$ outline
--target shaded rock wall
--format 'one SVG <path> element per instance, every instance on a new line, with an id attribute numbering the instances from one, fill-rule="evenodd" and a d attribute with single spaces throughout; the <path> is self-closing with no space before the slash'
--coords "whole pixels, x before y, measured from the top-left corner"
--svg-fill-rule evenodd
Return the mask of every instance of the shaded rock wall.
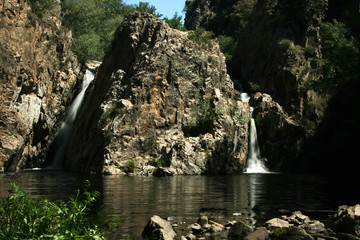
<path id="1" fill-rule="evenodd" d="M 189 30 L 194 30 L 199 27 L 201 27 L 207 30 L 212 31 L 217 35 L 225 35 L 234 37 L 238 38 L 257 0 L 245 0 L 247 1 L 239 0 L 187 0 L 185 4 L 186 12 L 185 23 L 185 27 Z"/>
<path id="2" fill-rule="evenodd" d="M 321 98 L 307 87 L 308 83 L 319 78 L 318 65 L 312 59 L 321 57 L 320 45 L 321 41 L 319 30 L 324 11 L 319 5 L 304 1 L 295 0 L 287 1 L 273 1 L 265 0 L 251 1 L 248 15 L 240 17 L 243 12 L 236 8 L 241 1 L 226 1 L 223 6 L 217 1 L 202 1 L 190 0 L 186 3 L 191 7 L 186 20 L 190 27 L 202 27 L 214 31 L 218 34 L 224 34 L 216 28 L 227 29 L 214 22 L 215 17 L 223 16 L 223 21 L 234 28 L 227 35 L 236 37 L 236 33 L 242 26 L 241 21 L 246 21 L 246 26 L 242 29 L 238 46 L 228 66 L 228 70 L 231 76 L 239 80 L 245 88 L 259 93 L 255 95 L 252 101 L 259 135 L 259 142 L 263 156 L 268 160 L 267 164 L 273 171 L 295 171 L 301 163 L 300 157 L 304 148 L 303 144 L 317 132 L 323 118 L 326 107 L 326 99 Z M 228 9 L 226 15 L 218 9 Z"/>
<path id="3" fill-rule="evenodd" d="M 214 42 L 210 43 L 196 44 L 188 39 L 188 33 L 169 28 L 163 21 L 145 13 L 137 13 L 128 16 L 116 32 L 111 48 L 99 70 L 95 80 L 89 88 L 87 96 L 74 128 L 74 132 L 70 140 L 66 155 L 66 168 L 73 171 L 119 173 L 125 170 L 130 163 L 135 163 L 139 172 L 151 161 L 158 161 L 160 167 L 164 167 L 168 174 L 195 174 L 241 172 L 245 164 L 247 153 L 249 109 L 248 104 L 239 101 L 230 78 L 227 74 L 224 56 L 220 53 L 219 46 Z"/>
<path id="4" fill-rule="evenodd" d="M 0 168 L 7 171 L 14 171 L 20 168 L 28 167 L 41 166 L 56 123 L 65 111 L 65 107 L 71 102 L 74 87 L 80 70 L 76 57 L 71 51 L 71 32 L 61 26 L 60 15 L 60 8 L 58 4 L 51 14 L 46 14 L 43 21 L 39 21 L 35 14 L 31 11 L 28 1 L 20 0 L 2 0 L 0 4 L 0 93 L 1 98 L 0 113 Z"/>

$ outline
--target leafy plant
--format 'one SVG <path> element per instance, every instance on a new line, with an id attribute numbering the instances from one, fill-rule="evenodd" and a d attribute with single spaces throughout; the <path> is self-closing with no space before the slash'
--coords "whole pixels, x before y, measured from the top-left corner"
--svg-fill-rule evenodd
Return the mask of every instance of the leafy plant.
<path id="1" fill-rule="evenodd" d="M 318 81 L 312 83 L 313 88 L 320 93 L 325 94 L 333 94 L 341 86 L 357 81 L 360 75 L 359 67 L 360 61 L 360 42 L 352 36 L 351 31 L 345 24 L 335 20 L 332 22 L 326 22 L 321 25 L 321 35 L 323 39 L 322 43 L 323 51 L 322 50 L 323 55 L 322 59 L 316 59 L 323 75 L 323 78 Z"/>
<path id="2" fill-rule="evenodd" d="M 206 31 L 205 29 L 200 27 L 188 34 L 189 39 L 197 43 L 204 43 L 209 45 L 215 34 L 214 33 L 210 31 Z"/>
<path id="3" fill-rule="evenodd" d="M 46 12 L 54 7 L 54 0 L 30 0 L 30 3 L 32 11 L 38 16 L 36 17 L 42 18 L 43 16 Z"/>
<path id="4" fill-rule="evenodd" d="M 231 60 L 232 58 L 232 56 L 236 48 L 237 44 L 234 38 L 227 36 L 221 35 L 217 37 L 218 41 L 219 41 L 220 49 L 224 54 L 227 62 Z"/>
<path id="5" fill-rule="evenodd" d="M 237 101 L 233 101 L 232 107 L 230 112 L 232 117 L 233 117 L 233 119 L 242 125 L 246 123 L 246 118 L 243 113 L 239 107 L 237 103 Z"/>
<path id="6" fill-rule="evenodd" d="M 198 135 L 207 133 L 211 130 L 215 120 L 221 115 L 221 110 L 215 107 L 212 103 L 210 98 L 201 96 L 202 95 L 198 94 L 196 95 L 197 103 L 197 107 L 195 112 L 193 112 L 192 116 L 194 120 L 188 127 L 187 125 L 184 129 L 183 128 L 185 135 L 190 136 L 199 136 Z"/>
<path id="7" fill-rule="evenodd" d="M 169 19 L 166 17 L 163 18 L 164 21 L 172 28 L 180 30 L 185 30 L 183 23 L 180 21 L 182 21 L 182 17 L 180 14 L 179 16 L 177 12 L 175 12 L 174 16 L 170 19 Z"/>
<path id="8" fill-rule="evenodd" d="M 272 239 L 277 240 L 287 240 L 288 238 L 288 229 L 284 228 L 279 228 L 281 229 L 276 229 L 272 235 Z"/>
<path id="9" fill-rule="evenodd" d="M 20 191 L 18 186 L 14 183 L 10 183 L 12 194 L 0 200 L 0 238 L 3 239 L 105 239 L 103 235 L 116 225 L 111 225 L 116 222 L 103 222 L 98 225 L 89 216 L 90 208 L 100 195 L 98 191 L 88 192 L 91 183 L 87 182 L 83 194 L 78 190 L 77 194 L 66 203 L 62 201 L 53 202 L 43 197 L 32 197 L 24 191 Z"/>
<path id="10" fill-rule="evenodd" d="M 152 159 L 148 161 L 148 165 L 156 167 L 156 168 L 161 167 L 168 167 L 170 166 L 170 162 L 165 159 L 166 158 L 160 157 L 162 158 L 152 158 Z"/>
<path id="11" fill-rule="evenodd" d="M 128 174 L 129 173 L 133 173 L 136 168 L 136 165 L 134 159 L 129 159 L 131 160 L 127 161 L 123 167 L 123 171 Z"/>

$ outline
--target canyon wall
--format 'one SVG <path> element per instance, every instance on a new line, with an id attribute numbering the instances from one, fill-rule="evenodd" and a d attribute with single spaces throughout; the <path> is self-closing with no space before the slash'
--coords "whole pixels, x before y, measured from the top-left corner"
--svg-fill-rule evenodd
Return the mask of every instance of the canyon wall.
<path id="1" fill-rule="evenodd" d="M 44 159 L 51 139 L 56 132 L 55 128 L 59 120 L 63 115 L 72 98 L 74 90 L 80 70 L 80 66 L 75 55 L 71 50 L 71 32 L 61 25 L 60 12 L 60 1 L 55 1 L 54 9 L 44 15 L 41 19 L 34 13 L 26 0 L 1 0 L 0 5 L 0 94 L 1 99 L 0 112 L 0 171 L 13 171 L 23 168 L 38 167 L 43 166 Z"/>

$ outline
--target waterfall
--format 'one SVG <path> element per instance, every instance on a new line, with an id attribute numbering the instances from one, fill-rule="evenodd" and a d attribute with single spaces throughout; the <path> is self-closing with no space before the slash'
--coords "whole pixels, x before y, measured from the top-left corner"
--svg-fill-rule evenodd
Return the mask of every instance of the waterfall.
<path id="1" fill-rule="evenodd" d="M 269 172 L 266 168 L 261 158 L 259 144 L 258 146 L 257 132 L 254 118 L 253 117 L 253 107 L 250 107 L 251 118 L 250 121 L 250 126 L 249 145 L 249 149 L 247 161 L 247 166 L 246 173 L 267 173 Z"/>
<path id="2" fill-rule="evenodd" d="M 87 69 L 84 75 L 80 93 L 76 97 L 72 103 L 66 115 L 65 119 L 60 128 L 54 140 L 54 147 L 55 147 L 51 165 L 47 168 L 54 169 L 63 169 L 63 162 L 67 144 L 73 129 L 74 122 L 81 106 L 87 88 L 94 78 L 94 73 Z"/>
<path id="3" fill-rule="evenodd" d="M 260 149 L 258 143 L 256 126 L 255 121 L 253 117 L 253 107 L 250 107 L 250 112 L 251 116 L 250 123 L 249 147 L 249 151 L 248 153 L 246 173 L 269 173 L 269 172 L 265 166 L 261 157 L 260 153 Z M 240 100 L 244 102 L 249 102 L 250 98 L 249 94 L 245 92 L 242 92 L 242 87 L 240 83 L 238 83 L 240 87 L 239 88 L 241 92 L 240 96 Z"/>

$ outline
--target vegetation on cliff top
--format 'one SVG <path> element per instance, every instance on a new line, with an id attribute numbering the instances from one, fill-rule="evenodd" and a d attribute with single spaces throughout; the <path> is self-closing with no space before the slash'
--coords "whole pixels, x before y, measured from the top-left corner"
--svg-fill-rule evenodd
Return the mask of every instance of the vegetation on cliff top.
<path id="1" fill-rule="evenodd" d="M 129 5 L 121 0 L 62 0 L 63 21 L 65 25 L 73 31 L 74 45 L 74 49 L 79 55 L 81 60 L 84 61 L 92 59 L 102 61 L 104 55 L 109 48 L 113 38 L 116 29 L 123 20 L 125 16 L 135 11 L 146 12 L 150 13 L 157 17 L 162 17 L 162 15 L 157 12 L 155 7 L 145 2 L 140 2 L 139 4 Z M 165 23 L 166 22 L 172 27 L 182 29 L 181 19 L 183 18 L 176 13 L 172 19 L 164 18 Z"/>

